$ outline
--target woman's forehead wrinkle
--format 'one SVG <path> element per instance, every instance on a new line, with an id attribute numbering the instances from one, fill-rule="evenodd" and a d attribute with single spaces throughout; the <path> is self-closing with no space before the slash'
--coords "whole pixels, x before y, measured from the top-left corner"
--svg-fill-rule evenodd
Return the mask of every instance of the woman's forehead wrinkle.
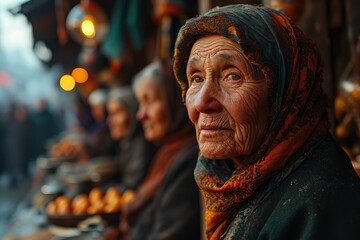
<path id="1" fill-rule="evenodd" d="M 199 61 L 199 59 L 197 55 L 192 55 L 189 59 L 188 64 L 187 62 L 187 67 L 192 66 L 198 63 Z"/>
<path id="2" fill-rule="evenodd" d="M 218 54 L 219 58 L 223 59 L 227 61 L 231 61 L 236 59 L 236 58 L 235 54 L 230 54 L 223 52 L 221 52 Z"/>
<path id="3" fill-rule="evenodd" d="M 200 59 L 201 58 L 209 57 L 214 58 L 219 58 L 224 60 L 229 61 L 237 59 L 237 54 L 229 53 L 228 53 L 224 51 L 220 50 L 218 51 L 214 51 L 206 53 L 198 51 L 194 52 L 191 54 L 189 59 L 188 64 L 189 65 L 197 63 Z"/>

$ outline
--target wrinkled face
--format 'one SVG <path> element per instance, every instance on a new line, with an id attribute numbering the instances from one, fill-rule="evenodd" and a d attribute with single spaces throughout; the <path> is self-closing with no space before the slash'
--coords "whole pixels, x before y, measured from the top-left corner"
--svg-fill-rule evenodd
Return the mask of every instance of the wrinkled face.
<path id="1" fill-rule="evenodd" d="M 121 140 L 122 139 L 129 133 L 130 127 L 130 121 L 131 117 L 129 111 L 125 108 L 121 102 L 113 100 L 109 100 L 107 104 L 108 116 L 108 123 L 110 130 L 111 135 L 113 139 L 117 140 Z"/>
<path id="2" fill-rule="evenodd" d="M 143 126 L 145 137 L 148 140 L 154 142 L 161 142 L 165 138 L 168 131 L 171 125 L 171 119 L 168 108 L 164 92 L 162 90 L 153 80 L 149 79 L 143 79 L 136 85 L 135 92 L 137 98 L 139 103 L 139 110 L 137 114 L 137 118 L 141 121 Z"/>
<path id="3" fill-rule="evenodd" d="M 267 126 L 269 110 L 267 102 L 268 98 L 268 89 L 265 80 L 262 74 L 253 70 L 242 54 L 242 51 L 238 44 L 225 37 L 216 35 L 199 38 L 193 46 L 190 54 L 186 72 L 189 86 L 186 96 L 186 104 L 190 120 L 194 123 L 201 154 L 210 159 L 225 159 L 230 158 L 236 163 L 240 163 L 243 158 L 251 154 L 265 131 Z"/>

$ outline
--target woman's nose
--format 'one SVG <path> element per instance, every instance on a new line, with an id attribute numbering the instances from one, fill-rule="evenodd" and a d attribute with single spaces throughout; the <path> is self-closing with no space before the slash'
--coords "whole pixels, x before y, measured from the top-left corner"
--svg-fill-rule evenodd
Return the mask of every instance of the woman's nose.
<path id="1" fill-rule="evenodd" d="M 212 82 L 208 80 L 209 81 L 205 81 L 203 85 L 195 98 L 195 107 L 199 112 L 206 113 L 212 113 L 221 112 L 222 110 L 222 106 L 218 99 L 220 91 L 219 87 L 215 84 Z"/>
<path id="2" fill-rule="evenodd" d="M 144 119 L 145 115 L 144 107 L 142 107 L 140 106 L 136 114 L 136 118 L 140 121 L 142 121 Z"/>

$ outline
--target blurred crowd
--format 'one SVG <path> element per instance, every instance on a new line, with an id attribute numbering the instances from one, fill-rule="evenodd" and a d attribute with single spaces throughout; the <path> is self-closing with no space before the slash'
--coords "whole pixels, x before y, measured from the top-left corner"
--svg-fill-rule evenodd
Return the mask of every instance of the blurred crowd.
<path id="1" fill-rule="evenodd" d="M 64 130 L 64 126 L 63 117 L 60 112 L 51 111 L 45 100 L 41 99 L 38 103 L 36 107 L 32 109 L 28 105 L 10 102 L 5 111 L 1 112 L 0 125 L 0 148 L 2 159 L 0 162 L 0 173 L 1 183 L 7 186 L 14 186 L 20 181 L 32 176 L 35 166 L 35 162 L 37 157 L 46 153 L 48 141 Z"/>

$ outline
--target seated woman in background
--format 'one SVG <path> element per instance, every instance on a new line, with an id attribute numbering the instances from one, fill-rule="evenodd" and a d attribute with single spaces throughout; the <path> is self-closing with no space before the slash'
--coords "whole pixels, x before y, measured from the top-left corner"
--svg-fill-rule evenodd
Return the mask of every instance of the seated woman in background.
<path id="1" fill-rule="evenodd" d="M 139 184 L 144 178 L 147 173 L 150 164 L 156 149 L 154 145 L 145 139 L 141 124 L 136 118 L 136 113 L 138 109 L 138 103 L 134 93 L 130 86 L 123 86 L 110 91 L 107 104 L 108 117 L 107 121 L 110 129 L 111 137 L 118 142 L 118 146 L 116 154 L 114 158 L 119 164 L 120 175 L 120 179 L 119 179 L 121 191 L 124 191 L 128 189 L 136 189 Z"/>
<path id="2" fill-rule="evenodd" d="M 138 118 L 142 123 L 146 139 L 156 144 L 159 148 L 154 158 L 148 174 L 137 190 L 134 201 L 124 206 L 120 222 L 121 238 L 134 240 L 147 239 L 170 239 L 174 240 L 195 239 L 200 239 L 200 205 L 198 189 L 194 180 L 193 172 L 198 154 L 198 149 L 193 128 L 187 116 L 186 110 L 181 101 L 180 90 L 173 78 L 171 65 L 158 62 L 153 62 L 135 76 L 133 85 L 139 104 Z"/>
<path id="3" fill-rule="evenodd" d="M 108 90 L 99 88 L 91 92 L 88 98 L 88 102 L 91 110 L 91 114 L 94 120 L 94 122 L 91 127 L 88 131 L 85 140 L 85 149 L 88 159 L 101 156 L 110 156 L 114 155 L 115 149 L 115 142 L 111 137 L 109 127 L 106 123 L 108 113 L 107 112 L 106 106 L 108 95 Z"/>
<path id="4" fill-rule="evenodd" d="M 246 5 L 232 5 L 220 8 L 216 8 L 201 16 L 187 21 L 180 31 L 176 43 L 174 61 L 174 71 L 177 79 L 182 87 L 190 119 L 195 125 L 200 152 L 195 172 L 195 177 L 205 199 L 206 213 L 206 235 L 208 239 L 359 239 L 360 213 L 360 180 L 353 169 L 349 159 L 330 134 L 326 101 L 321 85 L 323 79 L 321 63 L 317 48 L 291 20 L 283 14 L 271 9 Z"/>

